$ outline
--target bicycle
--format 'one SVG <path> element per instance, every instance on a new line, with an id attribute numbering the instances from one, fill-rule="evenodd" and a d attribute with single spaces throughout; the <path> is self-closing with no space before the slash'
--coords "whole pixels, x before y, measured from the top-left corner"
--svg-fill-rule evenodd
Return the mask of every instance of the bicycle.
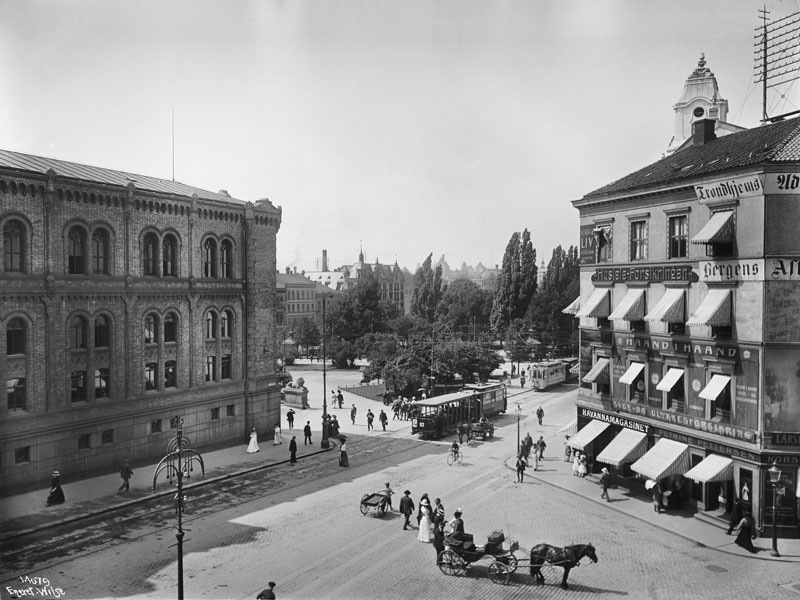
<path id="1" fill-rule="evenodd" d="M 454 452 L 452 450 L 448 453 L 447 462 L 448 466 L 450 466 L 456 462 L 461 463 L 463 455 L 460 451 Z"/>

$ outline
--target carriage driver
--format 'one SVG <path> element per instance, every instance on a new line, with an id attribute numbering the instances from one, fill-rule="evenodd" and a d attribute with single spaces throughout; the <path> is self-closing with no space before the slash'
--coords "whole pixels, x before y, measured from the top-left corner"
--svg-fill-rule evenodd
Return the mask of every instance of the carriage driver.
<path id="1" fill-rule="evenodd" d="M 377 493 L 385 497 L 381 501 L 381 505 L 388 508 L 391 511 L 393 511 L 391 497 L 394 493 L 390 486 L 390 482 L 385 482 L 385 488 Z"/>
<path id="2" fill-rule="evenodd" d="M 454 513 L 454 517 L 450 522 L 451 531 L 448 537 L 449 540 L 456 541 L 463 544 L 465 533 L 463 521 L 461 518 L 463 513 L 463 508 L 459 507 Z"/>

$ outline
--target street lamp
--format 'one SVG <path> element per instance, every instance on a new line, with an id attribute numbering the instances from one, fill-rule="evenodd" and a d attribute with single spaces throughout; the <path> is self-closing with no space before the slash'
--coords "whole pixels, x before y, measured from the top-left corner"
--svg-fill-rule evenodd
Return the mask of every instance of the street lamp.
<path id="1" fill-rule="evenodd" d="M 783 494 L 784 490 L 783 486 L 779 485 L 782 473 L 780 469 L 776 465 L 774 461 L 773 464 L 768 470 L 770 481 L 773 487 L 772 529 L 772 547 L 771 556 L 776 557 L 780 557 L 777 547 L 777 528 L 776 524 L 777 502 L 777 497 Z"/>
<path id="2" fill-rule="evenodd" d="M 326 307 L 327 299 L 332 298 L 332 292 L 326 292 L 322 297 L 322 352 L 323 374 L 323 402 L 322 429 L 321 448 L 325 449 L 329 448 L 328 429 L 327 397 L 326 376 Z"/>
<path id="3" fill-rule="evenodd" d="M 516 411 L 517 417 L 517 452 L 519 457 L 520 447 L 520 419 L 522 410 L 521 406 L 518 402 L 517 405 Z"/>

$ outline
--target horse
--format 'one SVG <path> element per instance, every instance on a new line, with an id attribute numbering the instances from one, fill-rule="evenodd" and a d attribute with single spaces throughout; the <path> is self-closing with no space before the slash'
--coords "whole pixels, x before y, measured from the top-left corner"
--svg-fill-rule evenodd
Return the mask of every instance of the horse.
<path id="1" fill-rule="evenodd" d="M 530 573 L 538 583 L 544 584 L 544 577 L 541 572 L 541 566 L 546 562 L 553 566 L 561 566 L 564 570 L 561 586 L 564 589 L 568 589 L 567 579 L 570 571 L 573 567 L 579 566 L 581 558 L 588 557 L 593 563 L 597 563 L 598 559 L 594 547 L 590 544 L 578 544 L 567 546 L 563 548 L 557 547 L 547 544 L 538 544 L 531 549 L 530 556 Z"/>

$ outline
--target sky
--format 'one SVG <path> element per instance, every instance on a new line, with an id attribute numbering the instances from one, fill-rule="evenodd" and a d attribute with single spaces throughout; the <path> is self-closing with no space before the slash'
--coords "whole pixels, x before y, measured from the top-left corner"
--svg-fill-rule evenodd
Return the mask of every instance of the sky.
<path id="1" fill-rule="evenodd" d="M 224 189 L 242 201 L 268 198 L 284 212 L 277 242 L 277 266 L 319 271 L 323 248 L 333 268 L 356 261 L 361 247 L 368 262 L 395 263 L 412 271 L 429 255 L 444 256 L 451 267 L 500 264 L 510 235 L 527 228 L 539 258 L 548 261 L 555 246 L 578 245 L 578 214 L 571 201 L 661 158 L 674 132 L 674 106 L 702 51 L 729 106 L 728 122 L 756 127 L 762 114 L 760 87 L 754 83 L 753 46 L 762 0 L 617 0 L 0 0 L 0 148 L 170 179 L 211 190 Z M 768 109 L 773 115 L 800 108 L 797 84 L 769 92 Z M 765 4 L 773 20 L 800 11 L 799 0 L 771 0 Z"/>

